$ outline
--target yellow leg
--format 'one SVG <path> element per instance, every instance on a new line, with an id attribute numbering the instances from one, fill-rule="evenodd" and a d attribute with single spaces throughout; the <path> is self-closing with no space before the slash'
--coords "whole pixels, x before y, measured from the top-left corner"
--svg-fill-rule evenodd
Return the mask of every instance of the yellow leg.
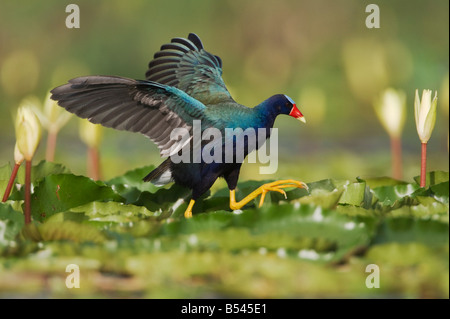
<path id="1" fill-rule="evenodd" d="M 286 194 L 283 188 L 288 188 L 292 187 L 308 189 L 308 187 L 305 183 L 293 180 L 280 180 L 274 182 L 268 183 L 261 186 L 247 196 L 242 200 L 240 202 L 236 202 L 235 195 L 235 190 L 230 190 L 230 208 L 234 210 L 242 208 L 244 206 L 252 200 L 256 198 L 257 196 L 261 195 L 259 206 L 260 208 L 264 202 L 265 196 L 267 192 L 271 191 L 275 191 L 283 194 L 286 199 Z"/>
<path id="2" fill-rule="evenodd" d="M 185 218 L 191 218 L 192 216 L 192 209 L 195 203 L 195 200 L 191 199 L 191 200 L 184 214 Z"/>

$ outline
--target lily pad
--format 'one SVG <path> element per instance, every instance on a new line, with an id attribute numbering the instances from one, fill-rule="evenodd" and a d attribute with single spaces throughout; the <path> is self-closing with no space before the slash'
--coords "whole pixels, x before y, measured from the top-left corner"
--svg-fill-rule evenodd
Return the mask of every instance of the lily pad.
<path id="1" fill-rule="evenodd" d="M 24 224 L 24 215 L 20 212 L 14 209 L 10 204 L 6 203 L 0 203 L 0 245 L 5 242 L 11 240 L 15 239 L 15 238 L 22 228 Z"/>
<path id="2" fill-rule="evenodd" d="M 134 221 L 138 221 L 147 217 L 151 216 L 155 216 L 155 214 L 151 212 L 146 208 L 142 206 L 128 205 L 118 202 L 101 202 L 95 201 L 87 204 L 72 208 L 68 211 L 75 213 L 81 213 L 88 217 L 88 220 L 93 221 L 108 221 L 124 223 Z"/>
<path id="3" fill-rule="evenodd" d="M 12 168 L 10 163 L 8 163 L 0 167 L 0 180 L 9 180 L 11 172 L 12 172 Z"/>
<path id="4" fill-rule="evenodd" d="M 431 172 L 427 172 L 426 175 L 426 183 L 425 187 L 427 187 L 441 183 L 447 181 L 449 181 L 449 172 L 441 171 L 433 171 Z M 420 185 L 420 176 L 415 176 L 414 179 L 418 185 L 419 183 Z"/>
<path id="5" fill-rule="evenodd" d="M 60 174 L 58 175 L 50 175 L 44 178 L 34 190 L 32 196 L 31 207 L 32 215 L 35 220 L 42 221 L 54 214 L 59 212 L 63 212 L 75 207 L 95 201 L 125 201 L 122 197 L 112 190 L 112 188 L 93 181 L 92 179 L 82 176 L 77 176 L 70 174 Z"/>
<path id="6" fill-rule="evenodd" d="M 266 235 L 272 238 L 290 236 L 297 244 L 292 243 L 288 247 L 284 247 L 290 254 L 299 255 L 301 249 L 314 250 L 318 260 L 336 261 L 340 260 L 353 251 L 368 245 L 375 232 L 377 222 L 371 218 L 352 218 L 318 206 L 295 204 L 282 204 L 265 206 L 261 209 L 245 210 L 240 214 L 235 214 L 228 212 L 220 212 L 200 214 L 188 220 L 184 219 L 165 224 L 161 232 L 166 235 L 195 234 L 206 232 L 215 232 L 219 235 L 222 230 L 233 228 L 248 229 L 253 236 L 247 242 L 244 237 L 237 237 L 239 249 L 254 249 L 258 244 L 258 239 L 265 239 Z M 269 248 L 273 249 L 278 244 L 274 242 Z M 327 257 L 319 254 L 327 254 Z M 294 254 L 293 248 L 297 249 Z M 258 245 L 262 245 L 263 241 Z"/>
<path id="7" fill-rule="evenodd" d="M 430 187 L 430 188 L 432 192 L 432 197 L 439 201 L 440 202 L 448 205 L 449 203 L 449 181 L 445 181 L 447 182 L 442 182 L 438 184 L 436 184 Z"/>
<path id="8" fill-rule="evenodd" d="M 358 206 L 363 206 L 365 201 L 366 191 L 366 186 L 365 182 L 361 182 L 359 183 L 350 183 L 344 186 L 343 188 L 344 190 L 342 195 L 339 201 L 340 204 L 346 204 Z"/>
<path id="9" fill-rule="evenodd" d="M 402 181 L 389 177 L 384 176 L 382 177 L 357 177 L 358 182 L 365 182 L 367 186 L 368 186 L 372 189 L 382 186 L 392 186 L 404 184 L 408 184 L 406 182 Z"/>
<path id="10" fill-rule="evenodd" d="M 338 203 L 344 191 L 343 189 L 335 189 L 331 192 L 326 190 L 320 189 L 313 189 L 309 196 L 304 196 L 297 200 L 301 204 L 311 204 L 322 207 L 327 209 L 331 209 L 335 207 Z"/>
<path id="11" fill-rule="evenodd" d="M 143 179 L 148 173 L 152 171 L 155 167 L 154 165 L 151 165 L 136 169 L 126 172 L 124 175 L 113 178 L 105 183 L 110 186 L 123 197 L 126 198 L 128 203 L 136 201 L 140 195 L 140 193 L 145 191 L 147 192 L 154 193 L 160 189 L 160 188 L 149 182 L 144 182 Z"/>
<path id="12" fill-rule="evenodd" d="M 105 237 L 99 229 L 90 225 L 77 223 L 72 221 L 66 221 L 62 222 L 49 222 L 37 225 L 33 224 L 26 225 L 30 232 L 27 233 L 33 232 L 33 238 L 29 238 L 40 241 L 52 241 L 69 240 L 75 242 L 85 242 L 100 243 L 104 241 Z M 34 226 L 35 230 L 31 230 Z"/>
<path id="13" fill-rule="evenodd" d="M 383 206 L 394 207 L 400 206 L 411 197 L 412 194 L 420 188 L 417 184 L 399 184 L 401 185 L 389 186 L 383 186 L 373 189 L 374 196 L 378 199 L 378 203 Z"/>
<path id="14" fill-rule="evenodd" d="M 393 217 L 391 218 L 386 218 L 382 224 L 381 224 L 376 236 L 374 239 L 374 243 L 396 242 L 420 242 L 431 245 L 448 244 L 449 240 L 449 225 L 446 223 L 429 219 L 416 219 L 404 217 Z"/>
<path id="15" fill-rule="evenodd" d="M 162 211 L 169 210 L 173 205 L 176 202 L 180 199 L 187 198 L 191 195 L 191 191 L 184 187 L 180 186 L 174 183 L 170 188 L 159 188 L 156 192 L 152 193 L 147 191 L 142 192 L 137 199 L 133 204 L 139 206 L 145 206 L 148 210 L 153 211 Z M 197 208 L 195 204 L 194 209 L 194 213 Z M 208 196 L 210 192 L 206 192 L 208 193 L 203 196 Z"/>
<path id="16" fill-rule="evenodd" d="M 372 218 L 349 217 L 335 212 L 335 211 L 312 205 L 287 205 L 271 206 L 265 209 L 260 209 L 260 215 L 253 228 L 253 232 L 260 233 L 270 231 L 278 231 L 298 237 L 319 240 L 323 240 L 334 243 L 334 248 L 330 257 L 330 261 L 334 261 L 341 260 L 346 255 L 355 250 L 368 245 L 376 230 L 376 220 Z"/>
<path id="17" fill-rule="evenodd" d="M 59 164 L 42 160 L 37 164 L 32 166 L 31 173 L 31 180 L 33 184 L 36 184 L 45 177 L 50 175 L 59 174 L 71 174 L 70 170 L 61 164 Z M 24 166 L 20 169 L 19 169 L 17 178 L 20 184 L 25 184 L 25 170 Z"/>

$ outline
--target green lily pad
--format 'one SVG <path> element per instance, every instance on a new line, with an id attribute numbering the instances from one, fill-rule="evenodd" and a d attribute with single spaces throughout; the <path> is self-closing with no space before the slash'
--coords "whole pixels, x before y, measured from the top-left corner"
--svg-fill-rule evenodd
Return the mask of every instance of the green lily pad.
<path id="1" fill-rule="evenodd" d="M 390 207 L 399 206 L 409 199 L 420 187 L 416 184 L 399 184 L 401 185 L 389 186 L 383 186 L 373 189 L 374 196 L 378 199 L 378 203 L 382 205 L 382 206 L 386 206 Z"/>
<path id="2" fill-rule="evenodd" d="M 390 218 L 386 218 L 381 224 L 376 236 L 374 239 L 374 243 L 394 242 L 420 242 L 432 245 L 447 244 L 449 241 L 449 224 L 444 222 L 428 219 L 417 219 L 405 217 L 394 217 Z"/>
<path id="3" fill-rule="evenodd" d="M 0 167 L 0 180 L 9 180 L 12 170 L 11 164 L 9 163 L 6 164 Z"/>
<path id="4" fill-rule="evenodd" d="M 216 212 L 194 215 L 194 217 L 190 219 L 183 219 L 164 224 L 161 230 L 162 234 L 170 235 L 189 234 L 204 231 L 219 230 L 225 228 L 233 223 L 233 215 L 231 212 L 223 211 L 216 211 Z"/>
<path id="5" fill-rule="evenodd" d="M 83 176 L 77 176 L 70 174 L 61 174 L 57 175 L 49 175 L 42 180 L 34 190 L 32 196 L 31 207 L 32 215 L 35 220 L 42 221 L 56 213 L 63 212 L 75 207 L 95 201 L 125 201 L 122 197 L 113 191 L 111 187 L 95 182 L 91 179 Z"/>
<path id="6" fill-rule="evenodd" d="M 447 181 L 449 181 L 449 172 L 441 171 L 433 171 L 431 172 L 427 172 L 426 175 L 426 183 L 425 187 L 427 187 L 441 183 Z M 420 176 L 415 176 L 414 179 L 418 185 L 419 183 L 420 185 Z"/>
<path id="7" fill-rule="evenodd" d="M 448 205 L 449 203 L 449 181 L 445 181 L 447 182 L 442 182 L 438 184 L 436 184 L 430 187 L 430 188 L 432 192 L 432 197 L 439 201 L 440 202 Z"/>
<path id="8" fill-rule="evenodd" d="M 344 190 L 342 195 L 340 198 L 339 203 L 342 204 L 346 204 L 358 206 L 363 206 L 365 201 L 366 191 L 366 184 L 363 182 L 359 183 L 350 183 L 344 186 L 343 189 Z"/>
<path id="9" fill-rule="evenodd" d="M 323 208 L 330 209 L 335 208 L 338 203 L 344 191 L 343 189 L 335 189 L 331 192 L 326 190 L 320 189 L 313 189 L 309 196 L 300 197 L 297 201 L 301 204 L 312 204 Z"/>
<path id="10" fill-rule="evenodd" d="M 0 246 L 7 241 L 13 240 L 18 235 L 24 224 L 24 215 L 20 212 L 16 210 L 8 203 L 0 203 Z"/>
<path id="11" fill-rule="evenodd" d="M 0 195 L 2 198 L 6 190 L 8 183 L 8 181 L 6 180 L 0 180 Z"/>
<path id="12" fill-rule="evenodd" d="M 145 206 L 148 210 L 156 212 L 157 211 L 163 211 L 170 210 L 174 204 L 180 199 L 186 198 L 187 200 L 191 194 L 191 190 L 173 183 L 173 185 L 169 188 L 161 188 L 153 193 L 145 191 L 140 194 L 136 201 L 135 200 L 132 204 L 139 206 Z M 194 213 L 198 206 L 196 204 L 194 207 Z M 211 193 L 207 192 L 204 196 L 207 196 Z"/>
<path id="13" fill-rule="evenodd" d="M 308 186 L 310 189 L 312 191 L 316 189 L 324 190 L 328 191 L 332 191 L 340 186 L 341 181 L 328 179 L 324 179 L 319 181 L 308 183 Z"/>
<path id="14" fill-rule="evenodd" d="M 59 164 L 42 160 L 37 164 L 32 166 L 31 173 L 31 180 L 33 184 L 36 184 L 45 177 L 50 175 L 59 174 L 71 174 L 70 170 L 61 164 Z M 21 169 L 19 169 L 17 177 L 18 179 L 18 183 L 23 184 L 25 183 L 25 164 Z"/>
<path id="15" fill-rule="evenodd" d="M 429 260 L 437 257 L 434 251 L 437 248 L 420 243 L 415 242 L 407 243 L 398 243 L 387 243 L 375 245 L 370 249 L 368 251 L 366 257 L 370 260 L 376 261 L 383 264 L 389 264 L 397 266 L 408 266 L 410 265 L 415 266 L 419 265 L 423 262 L 423 258 Z M 439 251 L 440 258 L 448 260 L 448 249 L 447 252 L 443 251 Z"/>
<path id="16" fill-rule="evenodd" d="M 329 258 L 330 261 L 336 261 L 342 259 L 345 255 L 358 248 L 367 246 L 375 233 L 376 220 L 372 218 L 349 217 L 335 212 L 335 211 L 312 205 L 279 205 L 277 206 L 271 206 L 265 209 L 260 209 L 260 215 L 253 228 L 254 232 L 259 233 L 269 231 L 281 231 L 293 236 L 325 241 L 334 243 L 332 254 Z"/>
<path id="17" fill-rule="evenodd" d="M 39 241 L 54 241 L 69 240 L 75 242 L 85 242 L 100 243 L 105 241 L 105 237 L 99 229 L 90 225 L 77 223 L 72 221 L 66 221 L 62 222 L 49 222 L 35 226 L 36 230 L 32 231 L 34 232 L 34 240 L 39 239 Z M 31 229 L 35 224 L 31 224 L 26 226 Z"/>
<path id="18" fill-rule="evenodd" d="M 11 175 L 12 169 L 10 164 L 9 163 L 0 167 L 0 197 L 2 198 L 4 194 Z"/>
<path id="19" fill-rule="evenodd" d="M 367 186 L 368 186 L 372 189 L 382 186 L 392 186 L 404 184 L 408 184 L 406 182 L 402 181 L 389 177 L 384 176 L 382 177 L 357 177 L 358 182 L 365 182 Z"/>
<path id="20" fill-rule="evenodd" d="M 295 203 L 291 204 L 267 205 L 262 208 L 253 210 L 245 210 L 239 214 L 228 212 L 217 212 L 197 215 L 190 219 L 184 219 L 163 225 L 162 234 L 175 236 L 185 234 L 197 234 L 205 232 L 216 233 L 219 238 L 223 230 L 236 228 L 248 230 L 253 237 L 249 238 L 239 237 L 234 238 L 239 242 L 227 246 L 242 249 L 253 249 L 264 244 L 271 249 L 287 249 L 286 253 L 300 257 L 310 258 L 313 254 L 317 260 L 336 261 L 340 260 L 353 251 L 368 245 L 376 230 L 376 221 L 372 218 L 349 217 L 318 206 Z M 288 246 L 282 247 L 275 241 L 268 245 L 265 237 L 272 238 L 284 237 L 283 242 L 287 243 L 286 238 L 290 237 Z M 209 240 L 217 243 L 218 239 L 214 240 L 210 234 Z M 222 246 L 225 244 L 216 244 Z"/>
<path id="21" fill-rule="evenodd" d="M 126 198 L 128 203 L 136 201 L 139 197 L 142 192 L 147 192 L 154 193 L 162 187 L 158 187 L 153 184 L 149 182 L 144 182 L 143 179 L 148 173 L 152 171 L 155 167 L 154 165 L 150 165 L 144 167 L 135 169 L 127 172 L 124 175 L 116 177 L 105 182 L 106 184 L 110 186 L 118 193 L 123 197 Z"/>
<path id="22" fill-rule="evenodd" d="M 147 217 L 151 216 L 155 216 L 155 214 L 151 212 L 146 208 L 142 206 L 128 205 L 118 202 L 108 201 L 110 202 L 101 202 L 95 201 L 87 204 L 75 207 L 70 209 L 69 211 L 75 213 L 81 213 L 88 217 L 88 220 L 93 221 L 109 221 L 123 223 L 134 221 L 138 221 Z"/>
<path id="23" fill-rule="evenodd" d="M 70 174 L 70 170 L 63 166 L 63 165 L 45 161 L 46 160 L 41 160 L 37 165 L 33 165 L 31 171 L 31 183 L 35 186 L 45 177 L 50 175 L 59 174 Z M 21 187 L 20 190 L 13 188 L 9 199 L 14 200 L 24 200 L 24 187 Z M 23 164 L 17 173 L 16 182 L 23 185 L 25 182 L 25 169 Z"/>

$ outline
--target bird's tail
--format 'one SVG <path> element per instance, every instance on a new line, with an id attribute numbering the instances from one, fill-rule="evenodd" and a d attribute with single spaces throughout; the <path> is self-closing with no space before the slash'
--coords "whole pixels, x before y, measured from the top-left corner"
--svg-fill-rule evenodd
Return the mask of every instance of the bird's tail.
<path id="1" fill-rule="evenodd" d="M 146 182 L 150 182 L 157 186 L 163 186 L 171 182 L 173 182 L 172 173 L 171 175 L 170 165 L 171 161 L 168 157 L 162 164 L 152 171 L 146 176 L 142 179 Z"/>

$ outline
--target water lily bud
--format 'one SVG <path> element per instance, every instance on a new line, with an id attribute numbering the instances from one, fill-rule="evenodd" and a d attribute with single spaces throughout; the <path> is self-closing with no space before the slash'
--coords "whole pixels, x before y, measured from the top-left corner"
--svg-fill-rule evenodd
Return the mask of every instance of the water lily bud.
<path id="1" fill-rule="evenodd" d="M 90 147 L 94 148 L 98 148 L 101 142 L 103 134 L 102 126 L 99 124 L 94 124 L 86 120 L 82 120 L 81 119 L 79 132 L 81 140 L 87 145 Z"/>
<path id="2" fill-rule="evenodd" d="M 41 137 L 41 126 L 38 118 L 32 110 L 32 108 L 28 102 L 30 102 L 26 100 L 19 106 L 15 123 L 15 130 L 18 150 L 24 155 L 25 160 L 30 161 L 34 155 L 40 141 Z"/>
<path id="3" fill-rule="evenodd" d="M 414 107 L 415 111 L 415 119 L 417 131 L 420 139 L 422 143 L 427 143 L 430 138 L 435 125 L 436 118 L 437 96 L 437 90 L 433 99 L 431 99 L 432 91 L 430 90 L 423 90 L 422 97 L 420 101 L 418 90 L 416 90 Z"/>
<path id="4" fill-rule="evenodd" d="M 14 152 L 14 156 L 15 164 L 16 164 L 20 165 L 25 159 L 23 155 L 20 151 L 16 142 Z"/>
<path id="5" fill-rule="evenodd" d="M 58 132 L 67 122 L 70 118 L 72 114 L 68 112 L 58 105 L 56 101 L 52 100 L 50 97 L 52 93 L 48 93 L 44 101 L 43 110 L 36 105 L 33 108 L 33 110 L 38 117 L 41 122 L 42 126 L 47 130 L 51 132 Z"/>
<path id="6" fill-rule="evenodd" d="M 52 131 L 59 131 L 61 127 L 65 125 L 70 118 L 72 114 L 68 112 L 57 104 L 57 101 L 52 100 L 50 97 L 52 93 L 48 93 L 45 100 L 44 107 L 44 112 L 46 116 L 50 123 L 49 130 Z"/>
<path id="7" fill-rule="evenodd" d="M 380 121 L 390 136 L 396 137 L 400 137 L 405 123 L 406 115 L 406 96 L 403 91 L 399 91 L 389 88 L 384 91 L 374 104 L 376 113 Z"/>

